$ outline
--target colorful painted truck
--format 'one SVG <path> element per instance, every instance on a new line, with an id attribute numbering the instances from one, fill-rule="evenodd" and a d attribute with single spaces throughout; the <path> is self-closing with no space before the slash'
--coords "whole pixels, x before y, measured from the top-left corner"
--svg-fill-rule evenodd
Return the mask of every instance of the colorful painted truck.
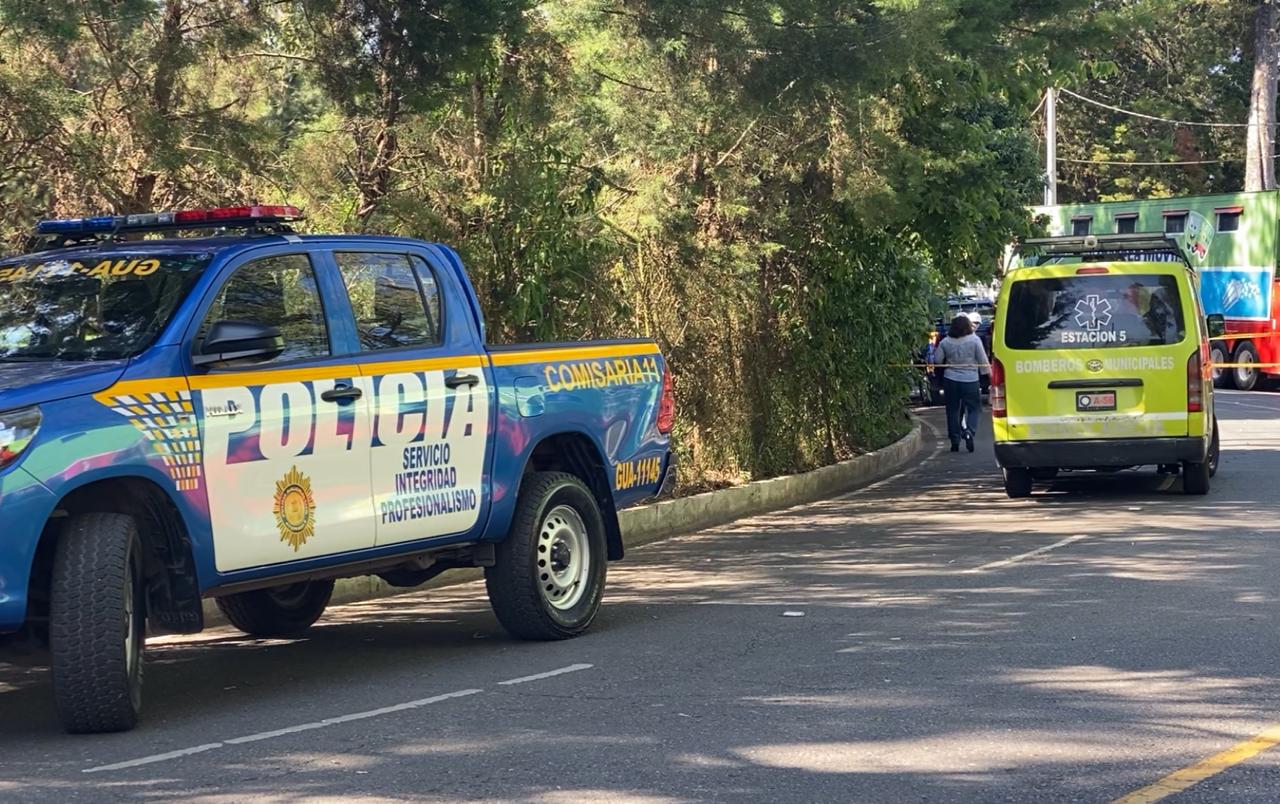
<path id="1" fill-rule="evenodd" d="M 487 344 L 479 304 L 456 253 L 441 245 L 391 237 L 295 235 L 296 208 L 259 206 L 43 222 L 30 254 L 0 261 L 0 492 L 7 520 L 0 550 L 0 630 L 11 646 L 48 643 L 56 706 L 69 732 L 101 732 L 132 728 L 141 707 L 143 644 L 146 633 L 191 633 L 203 629 L 202 598 L 213 598 L 230 623 L 253 636 L 298 634 L 321 617 L 338 577 L 376 575 L 395 587 L 413 587 L 450 568 L 483 566 L 490 600 L 500 624 L 520 639 L 561 639 L 584 631 L 599 609 L 608 560 L 624 555 L 617 510 L 662 493 L 675 476 L 669 437 L 675 413 L 670 375 L 655 343 L 641 340 L 498 347 Z M 173 236 L 212 229 L 213 236 Z"/>
<path id="2" fill-rule="evenodd" d="M 1076 235 L 1156 232 L 1176 235 L 1198 276 L 1202 304 L 1206 314 L 1222 314 L 1226 320 L 1228 339 L 1212 341 L 1211 359 L 1214 364 L 1249 364 L 1214 371 L 1215 384 L 1249 391 L 1265 381 L 1280 377 L 1280 307 L 1280 295 L 1275 292 L 1278 241 L 1277 230 L 1280 225 L 1280 191 L 1260 192 L 1038 207 L 1035 213 L 1048 215 L 1050 235 Z"/>

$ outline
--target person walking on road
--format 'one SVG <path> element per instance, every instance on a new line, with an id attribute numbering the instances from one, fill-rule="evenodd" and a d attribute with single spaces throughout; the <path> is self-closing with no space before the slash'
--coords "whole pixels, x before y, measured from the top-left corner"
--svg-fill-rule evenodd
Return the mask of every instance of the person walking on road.
<path id="1" fill-rule="evenodd" d="M 975 450 L 974 440 L 981 413 L 980 376 L 990 374 L 988 358 L 980 338 L 974 332 L 974 326 L 970 318 L 962 314 L 952 319 L 947 336 L 939 343 L 934 355 L 934 364 L 945 366 L 943 373 L 944 398 L 951 452 L 959 452 L 959 443 L 963 439 L 969 453 Z"/>

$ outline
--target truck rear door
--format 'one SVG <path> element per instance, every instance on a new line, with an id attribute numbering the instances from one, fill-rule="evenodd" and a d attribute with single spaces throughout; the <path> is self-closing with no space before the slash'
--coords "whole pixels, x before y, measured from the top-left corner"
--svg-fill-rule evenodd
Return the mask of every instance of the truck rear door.
<path id="1" fill-rule="evenodd" d="M 1199 342 L 1197 324 L 1187 315 L 1189 283 L 1181 281 L 1181 267 L 1151 264 L 1112 264 L 1108 266 L 1072 265 L 1030 269 L 1009 275 L 996 351 L 1005 372 L 1010 440 L 1171 437 L 1187 435 L 1187 363 Z"/>
<path id="2" fill-rule="evenodd" d="M 489 502 L 487 458 L 491 429 L 492 389 L 491 372 L 451 274 L 423 251 L 390 245 L 360 244 L 351 248 L 334 248 L 333 255 L 349 299 L 359 352 L 355 362 L 374 390 L 371 471 L 377 547 L 449 536 L 465 539 L 485 523 Z"/>

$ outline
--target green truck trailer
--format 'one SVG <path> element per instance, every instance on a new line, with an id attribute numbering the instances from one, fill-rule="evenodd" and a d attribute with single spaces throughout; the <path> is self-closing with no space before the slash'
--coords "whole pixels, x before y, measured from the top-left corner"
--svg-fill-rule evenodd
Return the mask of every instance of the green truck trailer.
<path id="1" fill-rule="evenodd" d="M 1197 273 L 1202 303 L 1206 314 L 1223 314 L 1228 338 L 1212 342 L 1211 362 L 1227 367 L 1214 370 L 1215 385 L 1251 390 L 1269 379 L 1280 379 L 1279 293 L 1275 292 L 1280 205 L 1280 191 L 1258 192 L 1036 207 L 1035 212 L 1048 218 L 1050 235 L 1097 235 L 1123 233 L 1163 233 L 1175 236 Z"/>

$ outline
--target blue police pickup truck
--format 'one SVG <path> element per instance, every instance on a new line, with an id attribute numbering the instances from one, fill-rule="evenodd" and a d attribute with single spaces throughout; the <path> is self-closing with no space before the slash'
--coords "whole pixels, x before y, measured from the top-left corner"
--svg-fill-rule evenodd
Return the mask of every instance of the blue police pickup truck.
<path id="1" fill-rule="evenodd" d="M 146 633 L 192 633 L 203 629 L 202 599 L 211 597 L 232 625 L 255 637 L 298 634 L 322 616 L 337 578 L 373 574 L 398 587 L 415 587 L 448 568 L 483 566 L 489 598 L 500 624 L 518 638 L 549 640 L 574 636 L 588 627 L 600 607 L 608 561 L 624 554 L 617 510 L 662 493 L 675 476 L 669 437 L 675 415 L 670 374 L 654 342 L 637 340 L 496 347 L 487 345 L 479 304 L 457 254 L 441 245 L 394 237 L 297 235 L 289 224 L 302 216 L 294 206 L 251 206 L 42 222 L 26 255 L 0 261 L 0 503 L 7 523 L 0 541 L 0 631 L 9 645 L 48 642 L 57 711 L 69 732 L 111 732 L 134 727 L 142 706 L 143 646 Z"/>

